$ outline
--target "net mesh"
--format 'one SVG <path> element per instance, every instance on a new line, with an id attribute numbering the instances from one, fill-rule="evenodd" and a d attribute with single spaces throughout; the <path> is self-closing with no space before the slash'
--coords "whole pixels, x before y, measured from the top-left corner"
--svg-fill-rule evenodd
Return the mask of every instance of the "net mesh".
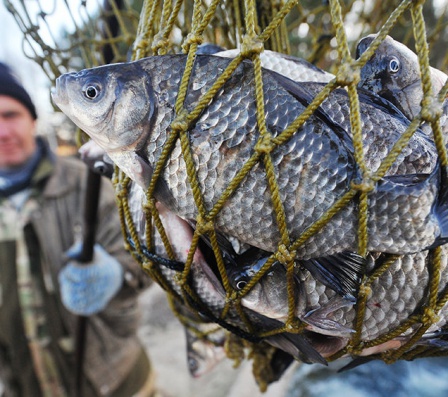
<path id="1" fill-rule="evenodd" d="M 142 242 L 131 214 L 128 198 L 132 183 L 128 176 L 117 169 L 114 177 L 123 231 L 128 249 L 145 270 L 166 289 L 170 298 L 187 305 L 194 311 L 206 308 L 207 302 L 202 302 L 191 283 L 190 273 L 194 254 L 202 235 L 208 235 L 226 294 L 226 304 L 215 320 L 230 330 L 226 343 L 228 356 L 238 361 L 244 357 L 244 348 L 250 347 L 255 376 L 262 390 L 274 379 L 268 365 L 274 350 L 266 344 L 258 342 L 271 335 L 285 332 L 302 333 L 305 326 L 296 316 L 297 304 L 294 295 L 295 252 L 300 246 L 329 222 L 336 213 L 356 197 L 359 205 L 358 252 L 365 257 L 368 253 L 368 194 L 385 174 L 421 124 L 430 123 L 441 164 L 448 165 L 439 111 L 448 91 L 446 83 L 434 101 L 430 77 L 430 64 L 442 70 L 446 69 L 445 43 L 448 35 L 446 9 L 433 7 L 433 2 L 404 0 L 400 2 L 331 0 L 327 2 L 303 1 L 171 0 L 133 1 L 38 1 L 32 2 L 4 0 L 5 5 L 14 16 L 23 33 L 23 49 L 26 55 L 38 63 L 52 81 L 65 72 L 112 62 L 140 59 L 147 56 L 182 52 L 188 55 L 183 81 L 187 83 L 192 71 L 194 57 L 200 44 L 211 43 L 227 48 L 240 48 L 240 53 L 190 113 L 183 108 L 187 84 L 181 84 L 176 103 L 176 120 L 172 123 L 170 136 L 154 169 L 152 180 L 142 204 L 142 210 L 146 215 L 146 242 Z M 290 239 L 271 154 L 276 147 L 285 143 L 337 87 L 344 87 L 348 93 L 351 114 L 350 118 L 355 157 L 362 174 L 362 182 L 355 185 L 333 206 L 295 241 Z M 213 207 L 206 211 L 202 192 L 197 181 L 196 168 L 190 150 L 187 131 L 232 73 L 244 59 L 251 59 L 254 65 L 257 120 L 260 137 L 253 154 Z M 376 172 L 371 172 L 365 164 L 357 87 L 361 69 L 388 34 L 415 48 L 419 59 L 424 97 L 422 108 Z M 214 221 L 231 195 L 255 165 L 264 167 L 281 239 L 278 249 L 242 290 L 236 291 L 229 283 Z M 364 349 L 377 346 L 405 334 L 412 335 L 400 348 L 380 353 L 377 357 L 390 363 L 396 360 L 447 354 L 443 348 L 417 345 L 420 338 L 435 323 L 448 298 L 448 289 L 442 276 L 443 249 L 435 248 L 427 265 L 430 279 L 421 305 L 409 318 L 372 340 L 363 340 L 362 332 L 367 304 L 372 292 L 372 286 L 400 257 L 392 256 L 364 276 L 356 303 L 355 331 L 347 345 L 328 359 L 333 360 L 346 354 L 357 355 Z M 177 141 L 179 141 L 198 211 L 193 239 L 184 269 L 177 278 L 178 289 L 164 276 L 159 264 L 150 259 L 154 229 L 160 233 L 170 260 L 176 258 L 159 217 L 154 193 L 158 179 Z M 260 54 L 264 48 L 305 58 L 335 75 L 298 118 L 275 139 L 267 129 L 264 120 L 263 95 Z M 241 300 L 268 271 L 275 262 L 285 265 L 288 294 L 288 318 L 284 324 L 268 332 L 257 331 L 243 310 Z M 373 32 L 379 34 L 358 60 L 353 57 L 354 47 L 359 38 Z M 238 312 L 244 324 L 240 329 L 229 327 L 226 318 L 231 310 Z M 64 24 L 52 24 L 52 18 L 61 18 L 61 9 L 66 17 Z M 188 325 L 180 314 L 179 319 Z"/>

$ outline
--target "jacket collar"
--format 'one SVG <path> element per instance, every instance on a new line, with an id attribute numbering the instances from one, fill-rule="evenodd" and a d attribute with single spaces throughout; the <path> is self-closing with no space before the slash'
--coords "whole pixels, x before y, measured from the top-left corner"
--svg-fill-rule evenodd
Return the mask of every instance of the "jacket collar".
<path id="1" fill-rule="evenodd" d="M 70 188 L 69 179 L 63 174 L 66 174 L 66 167 L 64 167 L 60 158 L 50 150 L 48 143 L 41 138 L 36 138 L 42 140 L 44 143 L 44 154 L 41 161 L 37 167 L 31 181 L 32 189 L 38 191 L 42 191 L 45 197 L 56 197 L 65 194 Z"/>

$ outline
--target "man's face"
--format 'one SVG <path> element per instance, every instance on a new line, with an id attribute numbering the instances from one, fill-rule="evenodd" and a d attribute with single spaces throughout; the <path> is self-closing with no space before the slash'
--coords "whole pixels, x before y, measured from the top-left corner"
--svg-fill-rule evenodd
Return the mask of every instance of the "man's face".
<path id="1" fill-rule="evenodd" d="M 36 144 L 34 135 L 36 126 L 36 123 L 28 109 L 20 102 L 9 96 L 0 95 L 0 169 L 7 169 L 14 168 L 23 164 L 29 159 L 36 149 Z"/>

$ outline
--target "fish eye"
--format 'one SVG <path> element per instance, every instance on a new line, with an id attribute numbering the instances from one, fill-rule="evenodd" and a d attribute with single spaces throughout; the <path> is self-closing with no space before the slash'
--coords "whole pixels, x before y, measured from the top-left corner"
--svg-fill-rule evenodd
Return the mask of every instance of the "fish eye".
<path id="1" fill-rule="evenodd" d="M 390 60 L 388 68 L 389 68 L 389 72 L 393 73 L 397 73 L 399 71 L 400 67 L 400 63 L 398 59 L 394 57 Z"/>
<path id="2" fill-rule="evenodd" d="M 90 100 L 96 99 L 99 96 L 100 92 L 100 88 L 98 85 L 94 84 L 86 84 L 86 85 L 83 89 L 83 93 L 86 98 Z"/>
<path id="3" fill-rule="evenodd" d="M 241 290 L 245 288 L 245 287 L 248 283 L 248 279 L 245 277 L 243 277 L 235 281 L 235 286 L 237 290 Z"/>

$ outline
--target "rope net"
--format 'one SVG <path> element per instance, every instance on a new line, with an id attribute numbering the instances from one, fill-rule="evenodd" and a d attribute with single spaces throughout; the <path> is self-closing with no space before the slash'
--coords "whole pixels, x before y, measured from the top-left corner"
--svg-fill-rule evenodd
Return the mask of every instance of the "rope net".
<path id="1" fill-rule="evenodd" d="M 142 200 L 141 208 L 146 220 L 143 230 L 135 224 L 131 212 L 129 198 L 133 182 L 117 168 L 114 177 L 124 237 L 128 249 L 145 270 L 166 290 L 170 299 L 196 315 L 188 316 L 173 303 L 173 310 L 184 324 L 191 327 L 198 312 L 209 314 L 215 321 L 228 330 L 226 340 L 227 355 L 238 362 L 244 358 L 247 350 L 254 361 L 254 375 L 262 390 L 276 378 L 269 366 L 276 349 L 263 342 L 265 338 L 286 332 L 301 334 L 307 325 L 297 317 L 298 303 L 295 295 L 296 251 L 353 199 L 358 202 L 358 254 L 372 259 L 363 278 L 354 310 L 342 310 L 343 315 L 351 316 L 353 332 L 345 345 L 329 357 L 330 361 L 346 355 L 358 356 L 363 351 L 402 338 L 399 347 L 379 352 L 374 356 L 387 362 L 446 354 L 444 347 L 419 344 L 422 336 L 443 318 L 448 295 L 447 278 L 447 254 L 444 247 L 434 248 L 423 259 L 421 296 L 405 318 L 398 318 L 369 338 L 369 320 L 377 314 L 372 307 L 375 290 L 392 283 L 409 259 L 395 255 L 378 256 L 368 252 L 368 195 L 386 173 L 422 123 L 430 124 L 441 165 L 448 166 L 443 134 L 440 122 L 442 105 L 448 91 L 446 83 L 436 97 L 430 81 L 430 65 L 446 71 L 447 9 L 434 9 L 431 1 L 353 1 L 331 0 L 327 2 L 303 1 L 171 0 L 90 2 L 86 1 L 54 1 L 34 2 L 3 0 L 24 33 L 24 53 L 39 64 L 52 81 L 65 72 L 112 62 L 140 59 L 147 56 L 180 53 L 188 54 L 185 70 L 176 101 L 176 118 L 171 125 L 170 135 L 155 166 L 151 183 Z M 286 143 L 330 95 L 340 86 L 346 90 L 349 98 L 351 131 L 355 158 L 363 178 L 297 239 L 292 240 L 287 226 L 272 154 L 276 148 Z M 199 186 L 196 167 L 189 144 L 188 130 L 236 68 L 245 58 L 253 61 L 255 77 L 254 87 L 259 139 L 253 154 L 211 209 L 204 205 L 204 193 Z M 360 106 L 357 90 L 361 70 L 388 34 L 410 46 L 415 46 L 421 72 L 424 97 L 421 109 L 394 147 L 373 173 L 365 163 Z M 264 168 L 282 244 L 241 290 L 231 286 L 215 226 L 215 219 L 239 185 L 255 166 Z M 266 49 L 302 57 L 335 75 L 307 106 L 305 111 L 279 135 L 273 137 L 265 124 L 260 54 Z M 154 233 L 159 234 L 169 259 L 175 262 L 176 256 L 159 215 L 154 190 L 177 141 L 181 148 L 198 214 L 188 257 L 182 269 L 169 279 L 161 264 L 154 259 Z M 288 313 L 286 321 L 267 331 L 258 328 L 244 310 L 242 300 L 272 267 L 277 262 L 287 270 L 284 283 L 288 296 Z M 202 43 L 212 43 L 228 49 L 237 48 L 241 51 L 190 113 L 183 106 L 196 52 Z M 209 309 L 198 293 L 190 277 L 195 252 L 200 244 L 201 236 L 207 236 L 226 295 L 224 307 L 217 312 Z M 370 33 L 379 33 L 368 48 L 357 60 L 353 54 L 357 40 Z M 51 33 L 51 20 L 63 8 L 69 17 L 70 26 Z M 310 275 L 301 268 L 303 278 L 309 280 Z M 228 319 L 236 314 L 240 317 L 237 322 Z M 403 304 L 403 299 L 389 304 Z M 209 338 L 210 334 L 202 333 L 202 337 Z M 199 326 L 194 329 L 201 334 Z"/>

